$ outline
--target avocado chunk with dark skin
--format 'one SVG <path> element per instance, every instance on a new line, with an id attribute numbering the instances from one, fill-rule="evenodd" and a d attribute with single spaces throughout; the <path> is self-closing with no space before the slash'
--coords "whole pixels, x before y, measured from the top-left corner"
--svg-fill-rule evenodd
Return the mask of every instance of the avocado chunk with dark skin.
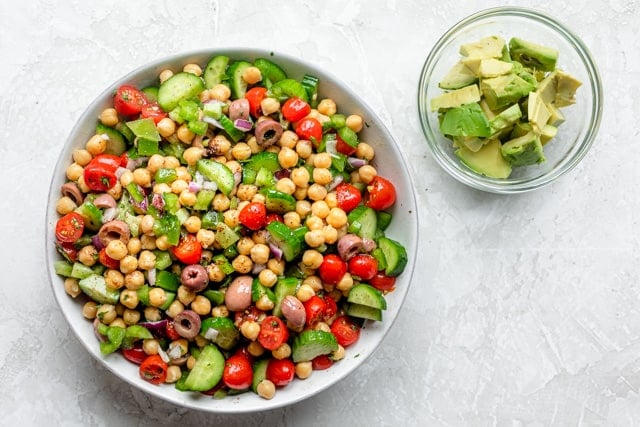
<path id="1" fill-rule="evenodd" d="M 509 49 L 512 59 L 521 63 L 525 66 L 538 70 L 547 71 L 551 71 L 555 70 L 558 57 L 558 51 L 552 48 L 518 38 L 513 37 L 509 42 Z"/>

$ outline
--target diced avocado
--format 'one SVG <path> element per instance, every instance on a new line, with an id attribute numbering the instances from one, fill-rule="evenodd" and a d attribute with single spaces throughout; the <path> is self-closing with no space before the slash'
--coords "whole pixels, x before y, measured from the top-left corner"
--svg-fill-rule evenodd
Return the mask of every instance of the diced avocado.
<path id="1" fill-rule="evenodd" d="M 347 301 L 353 303 L 355 303 L 382 310 L 387 308 L 386 300 L 380 291 L 368 284 L 361 283 L 352 287 L 348 294 Z"/>
<path id="2" fill-rule="evenodd" d="M 469 85 L 475 83 L 478 79 L 475 73 L 467 67 L 463 62 L 459 62 L 453 66 L 453 67 L 438 84 L 441 89 L 452 90 L 458 89 Z"/>
<path id="3" fill-rule="evenodd" d="M 471 136 L 486 137 L 492 134 L 489 123 L 482 109 L 478 103 L 472 103 L 448 109 L 445 113 L 440 126 L 440 130 L 444 135 L 451 136 Z"/>
<path id="4" fill-rule="evenodd" d="M 492 133 L 495 133 L 504 129 L 512 125 L 519 119 L 522 117 L 522 112 L 519 105 L 516 103 L 504 110 L 497 115 L 490 121 L 490 125 Z"/>
<path id="5" fill-rule="evenodd" d="M 193 367 L 182 384 L 185 390 L 198 391 L 206 391 L 211 389 L 221 380 L 224 370 L 225 361 L 224 357 L 218 348 L 214 345 L 205 345 L 200 352 Z"/>
<path id="6" fill-rule="evenodd" d="M 376 308 L 363 305 L 355 303 L 348 303 L 345 307 L 345 313 L 350 316 L 355 317 L 362 319 L 372 320 L 377 321 L 382 321 L 382 310 Z"/>
<path id="7" fill-rule="evenodd" d="M 520 136 L 522 136 L 533 130 L 531 124 L 527 122 L 521 121 L 517 123 L 516 123 L 513 128 L 510 134 L 510 139 L 516 138 Z"/>
<path id="8" fill-rule="evenodd" d="M 481 62 L 484 59 L 480 57 L 464 57 L 460 62 L 466 66 L 477 78 L 479 74 L 479 69 Z"/>
<path id="9" fill-rule="evenodd" d="M 542 100 L 545 104 L 550 104 L 555 102 L 557 87 L 557 73 L 554 71 L 544 78 L 538 85 L 536 91 L 539 95 Z"/>
<path id="10" fill-rule="evenodd" d="M 538 92 L 530 92 L 528 100 L 528 112 L 527 114 L 529 123 L 531 123 L 535 132 L 540 133 L 541 129 L 546 125 L 550 117 L 550 113 L 545 104 L 537 93 Z"/>
<path id="11" fill-rule="evenodd" d="M 577 90 L 582 84 L 579 80 L 561 70 L 556 70 L 557 78 L 557 82 L 555 104 L 559 107 L 563 107 L 571 105 L 575 103 L 575 94 Z"/>
<path id="12" fill-rule="evenodd" d="M 504 39 L 498 36 L 487 36 L 475 42 L 464 44 L 461 46 L 459 51 L 461 55 L 469 57 L 494 58 L 501 58 L 503 54 L 503 49 L 505 45 Z"/>
<path id="13" fill-rule="evenodd" d="M 546 143 L 557 135 L 558 130 L 556 126 L 549 124 L 547 124 L 542 128 L 540 136 L 539 135 L 542 146 L 543 145 L 547 144 Z"/>
<path id="14" fill-rule="evenodd" d="M 534 132 L 530 132 L 522 136 L 511 140 L 502 145 L 501 149 L 503 157 L 513 166 L 520 166 L 531 165 L 543 162 L 545 159 L 541 142 L 539 137 Z"/>
<path id="15" fill-rule="evenodd" d="M 532 90 L 536 90 L 538 87 L 539 82 L 535 74 L 531 72 L 527 69 L 523 69 L 518 73 L 516 73 L 518 77 L 519 77 L 528 83 L 532 86 Z"/>
<path id="16" fill-rule="evenodd" d="M 492 139 L 477 152 L 473 152 L 463 147 L 454 152 L 462 162 L 475 172 L 494 178 L 508 178 L 512 170 L 511 166 L 503 157 L 501 151 L 501 145 L 500 141 L 496 139 Z"/>
<path id="17" fill-rule="evenodd" d="M 474 136 L 470 137 L 462 136 L 456 136 L 452 138 L 454 147 L 460 148 L 461 147 L 465 147 L 474 152 L 476 152 L 480 150 L 489 139 L 476 137 Z"/>
<path id="18" fill-rule="evenodd" d="M 480 101 L 480 92 L 477 85 L 473 84 L 468 86 L 445 93 L 442 94 L 437 97 L 432 98 L 431 103 L 431 110 L 434 111 L 441 109 L 454 108 L 466 104 L 476 103 Z"/>
<path id="19" fill-rule="evenodd" d="M 493 110 L 515 103 L 534 89 L 532 85 L 515 74 L 508 74 L 508 75 L 482 80 L 480 86 L 482 93 L 486 99 L 488 106 Z"/>
<path id="20" fill-rule="evenodd" d="M 105 279 L 102 275 L 93 274 L 81 279 L 78 284 L 80 288 L 85 294 L 98 303 L 107 304 L 115 304 L 119 301 L 120 291 L 109 287 L 106 283 Z"/>
<path id="21" fill-rule="evenodd" d="M 478 72 L 479 77 L 484 78 L 490 78 L 499 76 L 511 73 L 513 69 L 513 63 L 509 62 L 502 61 L 494 58 L 487 58 L 481 60 L 479 65 Z"/>
<path id="22" fill-rule="evenodd" d="M 545 103 L 545 107 L 546 106 L 550 114 L 547 124 L 550 125 L 557 126 L 561 124 L 565 121 L 565 116 L 556 105 L 555 103 Z"/>
<path id="23" fill-rule="evenodd" d="M 491 109 L 489 107 L 486 101 L 483 97 L 479 103 L 488 120 L 492 120 L 496 115 L 496 113 Z"/>
<path id="24" fill-rule="evenodd" d="M 338 350 L 338 344 L 334 335 L 330 332 L 319 330 L 306 330 L 301 333 L 294 339 L 292 347 L 292 359 L 294 363 L 309 361 L 318 356 L 329 354 L 334 351 Z"/>
<path id="25" fill-rule="evenodd" d="M 539 70 L 548 71 L 552 71 L 556 68 L 556 64 L 558 57 L 558 50 L 535 43 L 527 41 L 515 37 L 510 39 L 509 44 L 509 49 L 511 57 L 515 60 L 521 62 L 524 66 Z"/>

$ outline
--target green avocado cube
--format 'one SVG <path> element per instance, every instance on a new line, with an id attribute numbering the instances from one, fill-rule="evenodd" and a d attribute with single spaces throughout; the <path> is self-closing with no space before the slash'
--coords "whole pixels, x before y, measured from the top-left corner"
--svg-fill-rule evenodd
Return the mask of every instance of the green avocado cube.
<path id="1" fill-rule="evenodd" d="M 513 166 L 520 166 L 531 165 L 545 161 L 545 158 L 542 145 L 539 136 L 532 132 L 531 132 L 509 141 L 502 145 L 501 149 L 503 157 Z"/>

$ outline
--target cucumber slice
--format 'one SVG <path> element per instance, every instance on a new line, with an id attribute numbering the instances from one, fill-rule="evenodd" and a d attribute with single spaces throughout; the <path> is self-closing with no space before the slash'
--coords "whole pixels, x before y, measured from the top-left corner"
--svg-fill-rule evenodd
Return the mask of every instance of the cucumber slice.
<path id="1" fill-rule="evenodd" d="M 264 58 L 258 58 L 254 61 L 254 65 L 261 71 L 262 76 L 262 80 L 267 88 L 274 83 L 278 82 L 287 78 L 287 74 L 281 67 L 269 60 Z"/>
<path id="2" fill-rule="evenodd" d="M 159 88 L 154 86 L 150 86 L 142 89 L 141 90 L 145 95 L 148 101 L 151 102 L 157 102 L 157 100 L 158 92 Z"/>
<path id="3" fill-rule="evenodd" d="M 201 78 L 191 73 L 181 72 L 174 75 L 161 84 L 158 91 L 158 103 L 165 112 L 169 112 L 176 108 L 181 100 L 183 100 L 197 97 L 205 88 L 205 84 Z"/>
<path id="4" fill-rule="evenodd" d="M 408 260 L 406 249 L 399 242 L 383 236 L 378 239 L 378 246 L 383 252 L 386 263 L 385 274 L 388 276 L 397 276 L 402 273 L 407 264 Z"/>
<path id="5" fill-rule="evenodd" d="M 283 101 L 291 97 L 298 97 L 308 103 L 308 98 L 307 93 L 304 87 L 301 83 L 296 80 L 287 78 L 288 79 L 281 80 L 273 84 L 269 90 L 273 96 L 277 98 L 281 101 Z"/>
<path id="6" fill-rule="evenodd" d="M 223 374 L 225 361 L 224 357 L 218 348 L 214 345 L 206 345 L 201 351 L 192 370 L 189 373 L 185 381 L 181 385 L 185 390 L 198 391 L 207 391 L 214 387 L 221 379 Z"/>
<path id="7" fill-rule="evenodd" d="M 104 304 L 117 304 L 120 296 L 120 291 L 111 288 L 106 285 L 106 282 L 104 276 L 93 274 L 79 281 L 79 287 L 85 294 L 95 301 Z"/>
<path id="8" fill-rule="evenodd" d="M 211 329 L 215 330 L 215 337 L 211 340 L 223 350 L 231 350 L 237 343 L 240 337 L 240 333 L 230 318 L 226 317 L 209 317 L 204 320 L 201 325 L 200 335 L 206 338 L 207 333 Z"/>
<path id="9" fill-rule="evenodd" d="M 245 133 L 236 128 L 233 122 L 228 117 L 223 114 L 218 119 L 224 130 L 233 140 L 235 142 L 237 142 L 244 138 Z"/>
<path id="10" fill-rule="evenodd" d="M 262 192 L 265 196 L 265 204 L 268 211 L 283 214 L 295 210 L 296 206 L 296 199 L 292 196 L 286 193 L 277 190 L 271 189 L 267 189 Z"/>
<path id="11" fill-rule="evenodd" d="M 89 267 L 79 262 L 75 262 L 72 266 L 70 273 L 70 277 L 79 279 L 83 279 L 90 276 L 94 274 L 94 271 Z"/>
<path id="12" fill-rule="evenodd" d="M 115 129 L 104 125 L 101 123 L 96 124 L 96 134 L 101 135 L 107 135 L 107 140 L 106 147 L 103 153 L 109 154 L 113 154 L 118 156 L 124 153 L 127 149 L 127 144 L 125 138 L 122 133 Z"/>
<path id="13" fill-rule="evenodd" d="M 252 283 L 252 301 L 257 302 L 262 296 L 266 295 L 269 300 L 275 303 L 276 299 L 274 292 L 269 288 L 260 283 L 259 278 L 255 278 Z"/>
<path id="14" fill-rule="evenodd" d="M 274 291 L 276 300 L 275 305 L 273 311 L 273 316 L 282 317 L 281 304 L 284 298 L 289 295 L 295 295 L 298 288 L 302 281 L 293 277 L 285 277 L 279 279 L 275 286 Z"/>
<path id="15" fill-rule="evenodd" d="M 265 168 L 271 172 L 275 172 L 282 169 L 278 159 L 278 154 L 273 152 L 264 151 L 252 155 L 248 161 L 244 163 L 244 169 L 248 168 L 253 170 L 257 172 L 258 171 L 263 168 Z"/>
<path id="16" fill-rule="evenodd" d="M 347 217 L 349 226 L 348 227 L 349 232 L 357 235 L 362 238 L 372 239 L 376 236 L 377 230 L 377 216 L 375 210 L 363 205 L 361 205 L 352 210 Z"/>
<path id="17" fill-rule="evenodd" d="M 392 220 L 392 214 L 389 213 L 384 211 L 376 211 L 377 219 L 377 228 L 382 231 L 386 230 L 386 229 L 390 224 Z"/>
<path id="18" fill-rule="evenodd" d="M 222 83 L 226 79 L 226 75 L 225 73 L 230 59 L 226 56 L 222 55 L 217 55 L 210 60 L 205 68 L 203 75 L 205 86 L 209 89 L 213 87 L 218 84 Z"/>
<path id="19" fill-rule="evenodd" d="M 249 67 L 253 65 L 247 61 L 239 60 L 241 61 L 236 61 L 231 64 L 228 69 L 228 73 L 230 78 L 230 84 L 231 94 L 233 99 L 243 98 L 247 90 L 248 85 L 246 81 L 242 78 L 244 71 Z"/>
<path id="20" fill-rule="evenodd" d="M 215 306 L 216 306 L 220 305 L 224 303 L 225 297 L 224 293 L 220 290 L 208 289 L 201 293 L 204 296 Z"/>
<path id="21" fill-rule="evenodd" d="M 274 244 L 283 251 L 283 256 L 287 262 L 293 261 L 301 252 L 303 247 L 303 238 L 301 238 L 297 235 L 287 226 L 283 223 L 278 221 L 273 221 L 268 224 L 266 228 L 270 235 L 269 240 L 270 243 Z"/>
<path id="22" fill-rule="evenodd" d="M 226 249 L 230 247 L 239 240 L 241 236 L 223 222 L 220 222 L 216 224 L 215 232 L 216 230 L 215 239 L 220 245 L 222 249 Z"/>
<path id="23" fill-rule="evenodd" d="M 336 338 L 332 333 L 320 330 L 307 330 L 298 335 L 294 340 L 292 347 L 292 358 L 294 363 L 309 361 L 320 355 L 328 354 L 338 349 L 338 344 Z"/>
<path id="24" fill-rule="evenodd" d="M 268 188 L 273 186 L 278 182 L 275 178 L 273 173 L 266 168 L 260 168 L 256 174 L 254 180 L 254 184 L 259 187 L 266 187 Z M 250 168 L 246 170 L 251 170 Z"/>
<path id="25" fill-rule="evenodd" d="M 251 389 L 254 393 L 258 393 L 257 389 L 259 384 L 266 378 L 266 371 L 269 363 L 269 359 L 260 359 L 254 363 L 253 368 L 253 377 L 252 382 Z"/>
<path id="26" fill-rule="evenodd" d="M 216 183 L 218 187 L 225 195 L 229 196 L 235 185 L 235 180 L 232 171 L 224 164 L 208 159 L 201 159 L 197 161 L 196 167 L 197 171 L 203 175 L 208 179 Z"/>
<path id="27" fill-rule="evenodd" d="M 355 303 L 381 310 L 385 310 L 387 307 L 386 300 L 380 291 L 368 284 L 360 283 L 351 288 L 347 300 L 348 302 Z"/>
<path id="28" fill-rule="evenodd" d="M 345 308 L 345 313 L 350 316 L 355 317 L 362 319 L 372 320 L 377 321 L 382 321 L 382 310 L 372 307 L 355 303 L 348 303 Z"/>

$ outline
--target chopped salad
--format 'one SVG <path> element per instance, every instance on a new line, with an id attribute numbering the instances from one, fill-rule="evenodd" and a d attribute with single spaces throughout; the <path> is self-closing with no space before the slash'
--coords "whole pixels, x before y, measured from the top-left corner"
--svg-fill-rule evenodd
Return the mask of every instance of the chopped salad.
<path id="1" fill-rule="evenodd" d="M 74 150 L 56 206 L 59 217 L 55 227 L 56 246 L 61 256 L 55 263 L 55 272 L 64 278 L 65 292 L 82 302 L 82 315 L 93 324 L 102 355 L 117 353 L 139 366 L 140 378 L 154 384 L 173 384 L 178 390 L 204 393 L 217 397 L 251 391 L 268 400 L 295 378 L 305 380 L 316 370 L 327 369 L 344 358 L 349 346 L 358 341 L 364 320 L 381 321 L 386 307 L 385 294 L 392 291 L 408 260 L 404 246 L 385 234 L 396 198 L 395 185 L 376 172 L 374 148 L 359 137 L 365 118 L 340 112 L 334 100 L 321 97 L 320 80 L 309 73 L 296 80 L 271 59 L 242 60 L 216 54 L 207 64 L 186 63 L 181 71 L 162 70 L 156 85 L 141 88 L 126 84 L 116 88 L 112 105 L 104 109 L 84 147 Z"/>

